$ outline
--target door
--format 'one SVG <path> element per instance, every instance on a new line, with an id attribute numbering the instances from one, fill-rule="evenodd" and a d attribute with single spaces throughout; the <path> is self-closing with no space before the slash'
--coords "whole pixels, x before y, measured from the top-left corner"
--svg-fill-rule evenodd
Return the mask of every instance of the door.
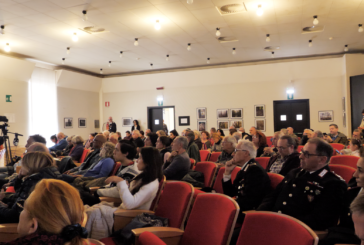
<path id="1" fill-rule="evenodd" d="M 291 100 L 277 101 L 273 101 L 274 111 L 274 132 L 279 131 L 283 128 L 291 127 L 294 129 L 294 133 L 301 136 L 305 128 L 310 129 L 310 122 L 309 101 L 307 98 L 302 100 Z"/>
<path id="2" fill-rule="evenodd" d="M 160 108 L 156 107 L 148 107 L 148 128 L 152 130 L 151 131 L 155 133 L 156 132 L 163 129 L 163 109 L 161 106 Z"/>
<path id="3" fill-rule="evenodd" d="M 350 77 L 350 84 L 351 104 L 351 124 L 352 130 L 357 129 L 361 123 L 363 117 L 361 113 L 364 107 L 364 98 L 363 94 L 364 90 L 364 75 L 358 75 L 360 76 L 356 76 Z"/>

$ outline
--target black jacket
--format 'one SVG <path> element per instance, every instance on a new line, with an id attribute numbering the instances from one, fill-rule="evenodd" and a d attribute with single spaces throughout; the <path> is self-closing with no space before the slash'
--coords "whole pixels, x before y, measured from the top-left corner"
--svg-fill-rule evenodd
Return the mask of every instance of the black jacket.
<path id="1" fill-rule="evenodd" d="M 344 199 L 347 188 L 345 181 L 331 171 L 328 165 L 311 174 L 301 168 L 295 169 L 288 173 L 283 180 L 277 187 L 274 192 L 269 195 L 257 209 L 260 210 L 279 212 L 289 215 L 298 219 L 305 223 L 313 230 L 324 230 L 337 224 L 341 212 L 345 206 Z"/>
<path id="2" fill-rule="evenodd" d="M 116 124 L 117 123 L 113 122 L 110 124 L 109 122 L 109 130 L 110 134 L 111 132 L 116 133 L 117 129 Z"/>
<path id="3" fill-rule="evenodd" d="M 297 152 L 295 152 L 288 156 L 288 157 L 285 162 L 284 161 L 281 171 L 278 173 L 284 176 L 286 176 L 292 169 L 299 168 L 300 166 L 300 161 L 299 156 L 301 155 Z M 270 169 L 273 164 L 277 159 L 279 155 L 280 154 L 278 154 L 271 157 L 266 168 L 266 172 L 270 172 Z"/>
<path id="4" fill-rule="evenodd" d="M 271 192 L 271 186 L 270 179 L 265 170 L 257 163 L 256 163 L 255 159 L 251 159 L 245 167 L 239 171 L 233 184 L 231 180 L 224 182 L 224 178 L 222 181 L 223 190 L 225 194 L 231 197 L 237 196 L 236 200 L 240 207 L 240 211 L 253 210 L 257 208 L 261 203 L 267 194 Z M 237 222 L 241 223 L 243 218 L 240 214 Z"/>
<path id="5" fill-rule="evenodd" d="M 139 130 L 140 132 L 140 124 L 139 126 L 138 124 L 136 129 L 134 125 L 133 124 L 131 131 L 132 132 L 134 130 Z"/>
<path id="6" fill-rule="evenodd" d="M 171 148 L 169 147 L 162 149 L 159 153 L 162 161 L 164 164 L 164 159 L 165 153 L 170 152 L 171 152 Z"/>

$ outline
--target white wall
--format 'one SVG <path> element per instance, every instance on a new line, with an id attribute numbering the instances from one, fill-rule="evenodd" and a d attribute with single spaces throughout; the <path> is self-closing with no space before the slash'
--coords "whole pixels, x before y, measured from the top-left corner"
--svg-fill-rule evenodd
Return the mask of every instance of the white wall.
<path id="1" fill-rule="evenodd" d="M 217 127 L 216 110 L 220 108 L 243 108 L 244 125 L 247 129 L 254 125 L 254 104 L 266 104 L 266 135 L 273 135 L 274 128 L 273 121 L 273 100 L 286 100 L 286 89 L 292 79 L 295 90 L 294 99 L 310 99 L 310 108 L 311 128 L 327 132 L 329 123 L 318 123 L 318 110 L 334 110 L 334 123 L 338 124 L 341 131 L 347 133 L 343 127 L 341 115 L 341 106 L 342 88 L 345 74 L 343 57 L 335 58 L 284 62 L 243 66 L 228 67 L 154 74 L 107 78 L 103 79 L 102 88 L 104 101 L 110 101 L 110 108 L 103 107 L 103 121 L 106 121 L 108 116 L 113 116 L 115 122 L 121 127 L 121 117 L 131 117 L 139 120 L 143 130 L 147 128 L 147 106 L 157 106 L 157 97 L 163 94 L 165 106 L 175 105 L 176 120 L 178 120 L 178 116 L 190 116 L 191 129 L 197 129 L 196 107 L 207 107 L 207 128 Z M 176 121 L 177 129 L 180 133 L 185 127 L 179 127 Z M 155 89 L 161 86 L 165 87 L 163 92 Z M 124 132 L 130 128 L 119 128 L 118 131 Z"/>

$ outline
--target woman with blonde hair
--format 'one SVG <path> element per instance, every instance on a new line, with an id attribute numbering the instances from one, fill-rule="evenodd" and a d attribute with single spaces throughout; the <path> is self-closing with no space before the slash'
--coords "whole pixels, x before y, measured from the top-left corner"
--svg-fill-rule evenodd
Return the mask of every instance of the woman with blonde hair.
<path id="1" fill-rule="evenodd" d="M 101 158 L 99 162 L 91 169 L 86 172 L 83 176 L 86 177 L 100 178 L 109 176 L 114 167 L 115 163 L 113 157 L 115 146 L 114 144 L 110 142 L 106 142 L 101 149 L 100 154 Z"/>
<path id="2" fill-rule="evenodd" d="M 20 219 L 17 230 L 21 237 L 11 242 L 5 243 L 0 243 L 0 245 L 11 245 L 22 244 L 29 245 L 33 244 L 72 245 L 84 245 L 90 243 L 84 238 L 88 238 L 86 229 L 82 228 L 80 224 L 84 216 L 84 207 L 78 191 L 67 183 L 59 180 L 42 179 L 36 186 L 34 190 L 25 202 L 24 208 L 20 215 Z"/>
<path id="3" fill-rule="evenodd" d="M 213 139 L 214 143 L 212 147 L 211 148 L 211 152 L 221 152 L 222 150 L 222 146 L 221 141 L 222 143 L 222 137 L 217 133 L 213 133 L 211 137 Z"/>
<path id="4" fill-rule="evenodd" d="M 14 181 L 15 194 L 7 198 L 0 194 L 0 223 L 19 223 L 19 217 L 22 207 L 18 204 L 27 199 L 34 187 L 40 180 L 45 179 L 61 179 L 62 177 L 54 163 L 52 156 L 48 153 L 40 152 L 31 152 L 25 154 L 22 160 L 22 167 L 17 178 Z"/>

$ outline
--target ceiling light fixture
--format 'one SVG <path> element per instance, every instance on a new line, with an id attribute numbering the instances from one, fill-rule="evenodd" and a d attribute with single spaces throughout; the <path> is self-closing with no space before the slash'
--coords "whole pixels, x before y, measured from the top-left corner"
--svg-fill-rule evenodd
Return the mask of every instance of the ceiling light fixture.
<path id="1" fill-rule="evenodd" d="M 311 47 L 313 46 L 312 40 L 309 40 L 309 42 L 308 46 Z"/>
<path id="2" fill-rule="evenodd" d="M 70 53 L 70 47 L 67 47 L 67 49 L 66 54 L 69 55 Z"/>
<path id="3" fill-rule="evenodd" d="M 110 60 L 108 66 L 111 67 L 111 62 Z"/>
<path id="4" fill-rule="evenodd" d="M 271 52 L 271 57 L 274 58 L 274 52 Z"/>
<path id="5" fill-rule="evenodd" d="M 77 33 L 74 33 L 72 37 L 72 39 L 75 43 L 76 41 L 77 43 L 78 39 Z"/>
<path id="6" fill-rule="evenodd" d="M 150 69 L 153 69 L 153 63 L 150 63 Z"/>
<path id="7" fill-rule="evenodd" d="M 1 27 L 0 34 L 3 35 L 5 34 L 4 30 L 5 26 L 3 25 L 0 26 Z"/>
<path id="8" fill-rule="evenodd" d="M 64 66 L 65 62 L 65 58 L 62 58 L 62 63 Z"/>
<path id="9" fill-rule="evenodd" d="M 207 64 L 210 64 L 210 58 L 207 58 Z"/>
<path id="10" fill-rule="evenodd" d="M 345 45 L 344 51 L 347 52 L 349 51 L 348 45 Z"/>
<path id="11" fill-rule="evenodd" d="M 4 49 L 6 52 L 10 52 L 11 48 L 10 50 L 10 46 L 9 43 L 6 43 L 6 47 L 5 45 Z"/>
<path id="12" fill-rule="evenodd" d="M 264 12 L 261 5 L 258 5 L 258 8 L 256 13 L 258 16 L 262 16 Z"/>
<path id="13" fill-rule="evenodd" d="M 192 4 L 193 2 L 193 0 L 187 0 L 187 4 Z"/>
<path id="14" fill-rule="evenodd" d="M 266 42 L 270 42 L 270 34 L 267 34 L 266 37 Z"/>
<path id="15" fill-rule="evenodd" d="M 156 30 L 160 30 L 161 26 L 159 22 L 159 20 L 156 20 L 155 26 L 154 26 Z"/>
<path id="16" fill-rule="evenodd" d="M 236 53 L 236 48 L 231 49 L 233 50 L 232 53 L 234 56 Z"/>
<path id="17" fill-rule="evenodd" d="M 364 30 L 362 26 L 362 24 L 357 25 L 359 26 L 358 31 L 359 32 L 363 32 Z"/>
<path id="18" fill-rule="evenodd" d="M 82 11 L 83 15 L 83 18 L 82 16 L 83 21 L 87 21 L 88 19 L 87 12 L 88 11 L 84 10 Z"/>
<path id="19" fill-rule="evenodd" d="M 216 36 L 219 37 L 221 35 L 220 28 L 216 28 Z"/>
<path id="20" fill-rule="evenodd" d="M 120 51 L 119 57 L 122 58 L 123 56 L 123 51 Z"/>
<path id="21" fill-rule="evenodd" d="M 188 43 L 187 50 L 190 51 L 191 49 L 191 43 Z"/>
<path id="22" fill-rule="evenodd" d="M 166 61 L 169 61 L 169 55 L 166 55 Z"/>
<path id="23" fill-rule="evenodd" d="M 314 18 L 313 23 L 314 25 L 318 25 L 319 21 L 317 18 L 319 17 L 316 15 L 314 15 L 313 18 Z"/>
<path id="24" fill-rule="evenodd" d="M 134 46 L 138 46 L 139 45 L 138 40 L 138 38 L 135 38 Z"/>
<path id="25" fill-rule="evenodd" d="M 101 67 L 100 72 L 100 74 L 103 74 L 103 69 Z"/>

